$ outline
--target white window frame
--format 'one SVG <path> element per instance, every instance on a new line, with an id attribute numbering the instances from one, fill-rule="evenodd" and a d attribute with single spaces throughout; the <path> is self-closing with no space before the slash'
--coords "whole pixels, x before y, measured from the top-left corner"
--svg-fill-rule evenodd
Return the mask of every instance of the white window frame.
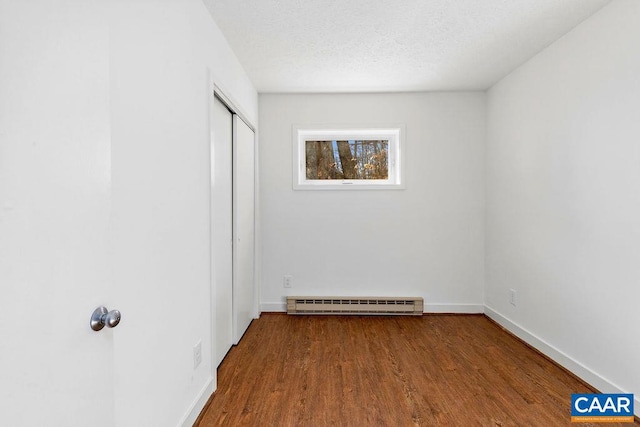
<path id="1" fill-rule="evenodd" d="M 403 164 L 404 148 L 404 125 L 398 125 L 385 127 L 347 126 L 311 126 L 293 125 L 293 190 L 388 190 L 405 188 Z M 388 157 L 388 179 L 382 180 L 310 180 L 306 178 L 306 141 L 329 140 L 364 140 L 389 140 Z"/>

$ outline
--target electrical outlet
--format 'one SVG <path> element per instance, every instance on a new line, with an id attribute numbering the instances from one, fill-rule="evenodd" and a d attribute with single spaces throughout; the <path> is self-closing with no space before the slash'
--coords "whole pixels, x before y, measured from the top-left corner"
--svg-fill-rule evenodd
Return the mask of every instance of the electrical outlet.
<path id="1" fill-rule="evenodd" d="M 516 306 L 517 304 L 517 295 L 516 290 L 512 289 L 510 289 L 509 294 L 509 301 L 511 305 Z"/>
<path id="2" fill-rule="evenodd" d="M 200 364 L 202 360 L 202 352 L 201 341 L 197 341 L 199 342 L 193 347 L 193 355 L 194 369 L 196 369 Z"/>
<path id="3" fill-rule="evenodd" d="M 293 276 L 289 275 L 285 275 L 283 280 L 283 284 L 284 288 L 292 288 Z"/>

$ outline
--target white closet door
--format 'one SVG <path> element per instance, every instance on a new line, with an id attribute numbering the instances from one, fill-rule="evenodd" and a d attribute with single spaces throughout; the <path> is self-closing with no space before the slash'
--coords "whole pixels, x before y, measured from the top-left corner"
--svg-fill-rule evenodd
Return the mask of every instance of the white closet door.
<path id="1" fill-rule="evenodd" d="M 232 310 L 233 306 L 232 273 L 233 269 L 232 246 L 232 114 L 222 102 L 215 97 L 213 111 L 213 145 L 211 149 L 211 227 L 212 249 L 212 276 L 214 282 L 212 286 L 215 291 L 216 310 L 215 323 L 216 344 L 215 359 L 216 366 L 220 364 L 233 344 L 233 329 Z"/>
<path id="2" fill-rule="evenodd" d="M 234 267 L 233 300 L 234 309 L 233 320 L 233 334 L 234 344 L 238 343 L 251 322 L 254 305 L 254 273 L 255 205 L 254 198 L 255 194 L 254 167 L 254 132 L 235 114 L 233 120 L 234 151 L 233 186 L 234 210 Z"/>

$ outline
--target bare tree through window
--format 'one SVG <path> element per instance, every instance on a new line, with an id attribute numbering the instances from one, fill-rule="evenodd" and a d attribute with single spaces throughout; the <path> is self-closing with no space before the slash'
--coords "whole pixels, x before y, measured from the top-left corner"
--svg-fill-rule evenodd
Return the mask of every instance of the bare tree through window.
<path id="1" fill-rule="evenodd" d="M 388 162 L 389 140 L 319 140 L 315 141 L 307 140 L 305 144 L 306 166 L 306 180 L 388 180 Z"/>

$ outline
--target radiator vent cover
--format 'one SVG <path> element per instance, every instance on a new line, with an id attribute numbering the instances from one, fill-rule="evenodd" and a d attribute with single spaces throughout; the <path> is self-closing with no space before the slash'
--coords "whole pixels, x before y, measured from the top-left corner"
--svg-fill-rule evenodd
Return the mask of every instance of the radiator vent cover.
<path id="1" fill-rule="evenodd" d="M 292 296 L 287 298 L 287 314 L 325 314 L 362 315 L 422 315 L 424 306 L 423 298 L 419 297 L 306 297 Z"/>

